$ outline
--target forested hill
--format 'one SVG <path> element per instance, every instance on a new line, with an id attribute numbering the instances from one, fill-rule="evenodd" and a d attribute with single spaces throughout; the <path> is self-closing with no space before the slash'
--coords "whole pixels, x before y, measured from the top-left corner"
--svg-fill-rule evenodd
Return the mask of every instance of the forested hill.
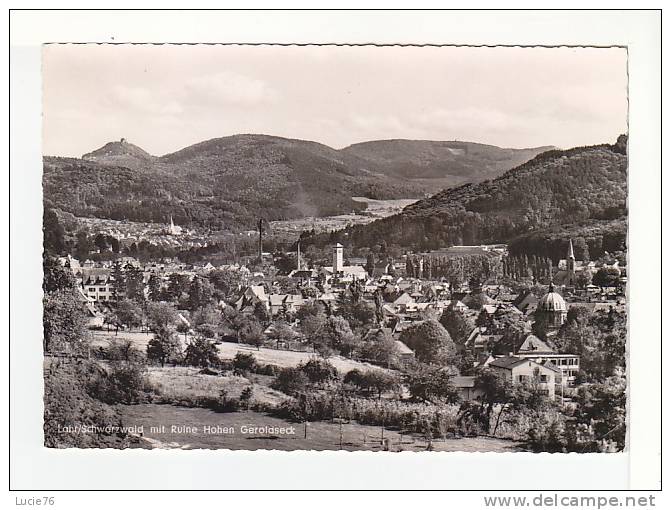
<path id="1" fill-rule="evenodd" d="M 477 182 L 497 177 L 504 172 L 521 164 L 546 151 L 554 149 L 550 146 L 522 149 L 502 148 L 490 145 L 458 141 L 432 141 L 395 139 L 366 142 L 352 145 L 340 151 L 365 159 L 369 164 L 370 168 L 385 175 L 423 181 L 434 185 L 436 190 L 470 182 Z"/>
<path id="2" fill-rule="evenodd" d="M 386 199 L 393 198 L 422 197 L 424 192 L 421 186 L 403 179 L 385 177 L 368 173 L 363 163 L 350 156 L 341 156 L 337 151 L 315 143 L 252 135 L 242 135 L 203 142 L 166 156 L 156 157 L 125 141 L 111 143 L 78 159 L 70 158 L 44 157 L 43 183 L 45 206 L 83 216 L 147 222 L 167 222 L 171 215 L 179 225 L 235 230 L 253 228 L 259 217 L 274 220 L 341 214 L 364 208 L 364 204 L 352 201 L 352 195 Z"/>
<path id="3" fill-rule="evenodd" d="M 126 141 L 124 138 L 117 142 L 109 142 L 99 149 L 83 155 L 82 159 L 103 164 L 130 168 L 131 169 L 150 169 L 157 158 L 151 155 L 139 147 Z"/>
<path id="4" fill-rule="evenodd" d="M 580 231 L 580 225 L 589 225 L 593 231 L 604 221 L 626 221 L 627 174 L 626 136 L 622 135 L 616 144 L 547 151 L 493 180 L 447 189 L 407 207 L 401 213 L 364 226 L 357 226 L 330 236 L 315 236 L 310 240 L 316 244 L 331 242 L 336 238 L 360 246 L 370 246 L 382 242 L 424 250 L 453 245 L 507 242 L 518 236 L 563 225 L 565 231 L 570 227 L 575 232 Z"/>
<path id="5" fill-rule="evenodd" d="M 341 214 L 364 208 L 364 204 L 352 201 L 351 196 L 363 196 L 376 199 L 419 198 L 442 187 L 441 183 L 452 178 L 447 173 L 462 156 L 452 156 L 449 165 L 439 170 L 437 162 L 446 154 L 437 150 L 430 156 L 426 151 L 426 142 L 404 141 L 402 150 L 397 148 L 391 162 L 382 161 L 370 147 L 365 151 L 352 149 L 336 150 L 318 143 L 263 135 L 236 135 L 202 142 L 158 158 L 125 140 L 111 142 L 79 159 L 44 157 L 44 189 L 45 205 L 81 216 L 156 222 L 166 222 L 171 214 L 178 225 L 197 225 L 220 229 L 252 229 L 259 217 L 274 220 Z M 479 157 L 487 173 L 505 171 L 512 150 L 489 147 L 482 155 L 472 148 L 468 159 L 475 169 Z M 430 162 L 431 174 L 404 174 L 395 170 L 401 151 L 407 161 Z M 462 167 L 458 179 L 481 179 L 483 174 L 474 170 L 471 178 Z M 531 157 L 531 153 L 520 150 L 521 158 Z"/>

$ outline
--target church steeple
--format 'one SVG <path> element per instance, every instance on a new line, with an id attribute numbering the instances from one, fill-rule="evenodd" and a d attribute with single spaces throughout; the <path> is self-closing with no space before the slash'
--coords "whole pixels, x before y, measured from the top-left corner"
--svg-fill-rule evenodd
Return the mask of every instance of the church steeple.
<path id="1" fill-rule="evenodd" d="M 569 240 L 569 244 L 567 254 L 567 258 L 566 262 L 567 266 L 567 284 L 572 286 L 575 285 L 575 259 L 573 247 L 571 238 Z"/>

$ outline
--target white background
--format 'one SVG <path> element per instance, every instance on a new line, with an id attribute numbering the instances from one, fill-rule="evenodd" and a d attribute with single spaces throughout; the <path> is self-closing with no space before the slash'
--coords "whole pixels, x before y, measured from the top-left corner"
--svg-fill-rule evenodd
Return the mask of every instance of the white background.
<path id="1" fill-rule="evenodd" d="M 576 489 L 658 489 L 660 484 L 661 348 L 660 316 L 661 281 L 660 50 L 659 13 L 653 12 L 311 12 L 156 12 L 128 13 L 118 12 L 14 12 L 11 17 L 11 109 L 10 113 L 11 233 L 11 440 L 11 489 L 19 489 L 387 489 Z M 40 43 L 65 41 L 96 42 L 228 42 L 506 44 L 540 44 L 629 45 L 630 104 L 630 242 L 630 441 L 627 453 L 603 455 L 429 453 L 309 452 L 48 450 L 42 447 L 41 219 L 42 215 L 41 166 Z M 106 508 L 119 505 L 113 496 L 98 494 L 95 505 Z M 3 375 L 8 373 L 8 358 L 2 355 Z M 76 502 L 63 493 L 60 501 Z M 176 504 L 178 494 L 168 496 Z M 216 498 L 224 504 L 227 495 Z"/>

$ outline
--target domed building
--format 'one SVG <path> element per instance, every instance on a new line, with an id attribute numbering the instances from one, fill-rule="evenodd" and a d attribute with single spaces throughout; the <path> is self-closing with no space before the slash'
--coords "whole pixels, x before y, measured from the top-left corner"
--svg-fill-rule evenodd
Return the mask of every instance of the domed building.
<path id="1" fill-rule="evenodd" d="M 550 328 L 559 328 L 566 320 L 568 308 L 564 299 L 561 295 L 554 290 L 554 286 L 551 282 L 550 284 L 548 293 L 541 297 L 538 303 L 536 311 L 536 320 L 544 320 L 545 324 Z"/>

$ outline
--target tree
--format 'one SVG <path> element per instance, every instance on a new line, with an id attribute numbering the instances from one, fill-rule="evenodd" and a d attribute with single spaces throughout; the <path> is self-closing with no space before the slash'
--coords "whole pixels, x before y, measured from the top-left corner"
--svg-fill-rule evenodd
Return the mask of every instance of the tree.
<path id="1" fill-rule="evenodd" d="M 456 354 L 456 347 L 449 334 L 438 321 L 432 320 L 425 320 L 411 325 L 402 332 L 399 339 L 415 352 L 416 358 L 420 361 L 428 363 L 444 363 Z"/>
<path id="2" fill-rule="evenodd" d="M 214 286 L 207 280 L 196 275 L 193 279 L 189 288 L 189 304 L 190 310 L 194 311 L 207 305 L 212 301 L 214 293 Z"/>
<path id="3" fill-rule="evenodd" d="M 106 371 L 89 383 L 88 391 L 94 395 L 100 400 L 109 404 L 134 404 L 140 401 L 144 395 L 147 384 L 146 375 L 146 367 L 139 363 L 127 361 L 114 361 Z"/>
<path id="4" fill-rule="evenodd" d="M 288 274 L 297 267 L 297 260 L 295 255 L 293 254 L 280 253 L 274 260 L 274 265 L 278 271 L 279 274 L 286 275 Z"/>
<path id="5" fill-rule="evenodd" d="M 324 385 L 336 379 L 337 379 L 337 371 L 332 364 L 325 360 L 323 360 L 314 358 L 299 366 L 299 368 L 307 377 L 312 384 L 319 385 Z"/>
<path id="6" fill-rule="evenodd" d="M 369 393 L 376 393 L 379 401 L 383 393 L 387 392 L 396 391 L 400 388 L 400 379 L 395 374 L 376 369 L 364 371 L 359 371 L 357 368 L 347 373 L 344 378 L 343 382 L 356 387 L 360 390 Z"/>
<path id="7" fill-rule="evenodd" d="M 302 333 L 308 340 L 314 342 L 314 338 L 317 333 L 323 326 L 327 318 L 322 306 L 317 303 L 308 303 L 308 304 L 300 308 L 297 313 L 297 318 L 299 322 L 299 328 Z"/>
<path id="8" fill-rule="evenodd" d="M 155 334 L 153 339 L 148 342 L 147 347 L 147 359 L 160 362 L 162 367 L 169 361 L 177 362 L 181 356 L 182 352 L 180 343 L 177 337 L 175 330 L 170 327 L 161 327 Z"/>
<path id="9" fill-rule="evenodd" d="M 177 323 L 176 330 L 177 332 L 184 335 L 184 344 L 186 344 L 188 339 L 188 334 L 191 330 L 190 326 L 188 322 L 182 321 L 181 320 Z"/>
<path id="10" fill-rule="evenodd" d="M 87 233 L 84 230 L 77 232 L 76 237 L 75 254 L 78 259 L 83 260 L 87 259 L 89 255 L 93 248 L 93 245 L 90 240 Z"/>
<path id="11" fill-rule="evenodd" d="M 53 209 L 44 208 L 43 217 L 43 225 L 44 247 L 45 252 L 56 254 L 60 254 L 65 250 L 64 229 L 59 220 L 57 215 Z"/>
<path id="12" fill-rule="evenodd" d="M 532 325 L 532 333 L 543 341 L 547 340 L 547 334 L 550 329 L 550 325 L 549 320 L 546 314 L 541 310 L 537 310 L 535 313 L 534 321 Z"/>
<path id="13" fill-rule="evenodd" d="M 576 274 L 575 280 L 576 278 L 576 284 L 577 288 L 581 289 L 585 289 L 585 288 L 592 283 L 592 277 L 590 271 L 581 271 Z"/>
<path id="14" fill-rule="evenodd" d="M 326 319 L 321 328 L 317 331 L 313 337 L 313 344 L 318 352 L 326 357 L 331 354 L 333 350 L 338 351 L 345 355 L 350 355 L 356 346 L 356 339 L 350 328 L 349 324 L 343 317 L 337 316 L 331 316 Z"/>
<path id="15" fill-rule="evenodd" d="M 414 277 L 416 276 L 415 271 L 415 264 L 413 258 L 408 255 L 407 257 L 406 255 L 406 275 L 409 277 Z"/>
<path id="16" fill-rule="evenodd" d="M 241 340 L 240 335 L 241 328 L 247 323 L 247 317 L 234 308 L 227 305 L 221 311 L 221 320 L 219 326 L 219 333 L 222 338 L 227 338 L 234 337 L 238 344 Z"/>
<path id="17" fill-rule="evenodd" d="M 100 233 L 98 233 L 95 237 L 93 242 L 100 252 L 107 250 L 110 246 L 108 242 L 107 238 L 104 234 Z"/>
<path id="18" fill-rule="evenodd" d="M 364 359 L 385 366 L 389 367 L 395 364 L 398 360 L 398 348 L 393 338 L 383 330 L 379 330 L 373 337 L 373 338 L 361 344 L 358 349 L 359 356 Z"/>
<path id="19" fill-rule="evenodd" d="M 366 263 L 364 267 L 367 273 L 372 276 L 375 268 L 375 257 L 373 253 L 369 253 L 367 256 Z"/>
<path id="20" fill-rule="evenodd" d="M 222 319 L 222 315 L 220 311 L 216 306 L 209 304 L 195 311 L 191 315 L 191 325 L 194 329 L 211 332 L 212 333 L 207 335 L 210 339 L 214 337 L 219 324 Z"/>
<path id="21" fill-rule="evenodd" d="M 282 368 L 273 381 L 271 387 L 288 395 L 295 395 L 306 390 L 309 383 L 307 376 L 299 367 L 288 367 L 286 368 Z"/>
<path id="22" fill-rule="evenodd" d="M 576 422 L 591 427 L 595 441 L 610 440 L 616 442 L 618 451 L 624 449 L 626 432 L 626 380 L 620 373 L 604 380 L 604 382 L 579 386 L 576 399 L 577 406 L 575 414 Z"/>
<path id="23" fill-rule="evenodd" d="M 149 279 L 148 284 L 148 295 L 150 300 L 156 302 L 161 301 L 161 289 L 160 280 L 158 276 L 154 274 L 152 274 Z"/>
<path id="24" fill-rule="evenodd" d="M 259 323 L 265 326 L 270 323 L 272 318 L 270 312 L 267 307 L 265 303 L 259 301 L 254 305 L 253 315 Z"/>
<path id="25" fill-rule="evenodd" d="M 455 343 L 463 346 L 474 327 L 474 325 L 467 320 L 463 313 L 459 312 L 455 307 L 449 306 L 443 313 L 440 319 L 440 323 L 446 330 Z"/>
<path id="26" fill-rule="evenodd" d="M 592 278 L 592 283 L 600 287 L 615 287 L 619 284 L 620 272 L 617 268 L 605 268 L 601 267 Z"/>
<path id="27" fill-rule="evenodd" d="M 114 326 L 117 334 L 120 326 L 119 320 L 115 312 L 109 309 L 107 309 L 104 313 L 103 323 L 107 325 L 107 330 L 110 331 L 110 325 Z"/>
<path id="28" fill-rule="evenodd" d="M 229 270 L 213 270 L 208 275 L 209 280 L 213 285 L 215 289 L 221 293 L 224 299 L 231 299 L 237 294 L 246 282 L 246 279 L 241 271 Z"/>
<path id="29" fill-rule="evenodd" d="M 111 274 L 113 299 L 116 301 L 120 299 L 121 297 L 126 295 L 126 281 L 124 273 L 120 262 L 116 261 L 113 266 Z"/>
<path id="30" fill-rule="evenodd" d="M 473 310 L 477 311 L 482 309 L 485 304 L 487 304 L 487 299 L 486 295 L 482 292 L 478 292 L 474 293 L 471 293 L 468 300 L 463 300 L 468 302 L 468 307 Z"/>
<path id="31" fill-rule="evenodd" d="M 360 331 L 375 323 L 376 315 L 376 311 L 374 305 L 364 301 L 360 301 L 356 302 L 352 300 L 346 300 L 339 308 L 337 313 L 348 321 L 350 328 L 354 331 Z"/>
<path id="32" fill-rule="evenodd" d="M 512 400 L 514 391 L 513 384 L 509 379 L 497 373 L 490 369 L 483 369 L 477 374 L 475 384 L 484 393 L 478 403 L 466 402 L 462 405 L 457 421 L 460 424 L 466 421 L 473 421 L 479 425 L 488 435 L 491 430 L 491 420 L 492 414 L 496 406 L 506 404 Z"/>
<path id="33" fill-rule="evenodd" d="M 178 320 L 178 316 L 177 312 L 173 306 L 167 303 L 153 303 L 151 302 L 147 304 L 147 315 L 149 324 L 152 329 L 156 331 L 161 329 L 165 329 L 169 327 L 173 327 Z"/>
<path id="34" fill-rule="evenodd" d="M 239 335 L 240 341 L 247 344 L 254 345 L 258 350 L 265 340 L 264 332 L 263 329 L 259 323 L 253 320 L 247 320 L 239 331 Z"/>
<path id="35" fill-rule="evenodd" d="M 464 350 L 460 353 L 458 362 L 457 367 L 460 374 L 465 375 L 470 375 L 473 371 L 477 361 L 476 357 L 469 351 Z"/>
<path id="36" fill-rule="evenodd" d="M 119 339 L 113 339 L 106 350 L 107 352 L 107 359 L 118 361 L 135 361 L 139 362 L 141 359 L 141 353 L 138 352 L 131 340 L 127 339 L 117 340 Z"/>
<path id="37" fill-rule="evenodd" d="M 457 371 L 452 367 L 445 368 L 421 363 L 417 363 L 409 367 L 405 374 L 404 381 L 412 397 L 422 401 L 434 403 L 442 403 L 447 402 L 454 403 L 459 401 L 459 395 L 457 390 L 451 382 L 453 377 L 457 375 Z"/>
<path id="38" fill-rule="evenodd" d="M 124 299 L 119 301 L 116 307 L 116 316 L 119 321 L 130 328 L 141 326 L 143 321 L 143 312 L 141 307 L 136 302 L 129 299 Z"/>
<path id="39" fill-rule="evenodd" d="M 288 343 L 295 339 L 297 335 L 291 326 L 284 321 L 280 320 L 274 323 L 272 327 L 272 332 L 271 337 L 276 341 L 278 345 L 281 343 Z"/>
<path id="40" fill-rule="evenodd" d="M 43 289 L 45 293 L 68 290 L 75 291 L 75 281 L 71 270 L 62 266 L 58 261 L 58 260 L 45 254 L 43 261 Z"/>
<path id="41" fill-rule="evenodd" d="M 124 273 L 126 281 L 126 298 L 141 302 L 145 299 L 144 291 L 145 287 L 144 282 L 144 276 L 142 270 L 133 264 L 127 263 L 124 269 Z"/>
<path id="42" fill-rule="evenodd" d="M 169 277 L 168 285 L 166 293 L 166 297 L 173 301 L 179 301 L 182 295 L 189 286 L 189 279 L 186 275 L 178 273 L 171 273 Z"/>
<path id="43" fill-rule="evenodd" d="M 199 335 L 187 345 L 185 352 L 185 363 L 189 365 L 206 368 L 212 365 L 217 364 L 219 360 L 218 353 L 216 346 L 213 342 L 203 336 Z"/>
<path id="44" fill-rule="evenodd" d="M 86 330 L 86 317 L 81 303 L 71 289 L 47 293 L 43 298 L 43 321 L 44 333 L 43 346 L 45 352 L 63 352 L 78 353 L 83 349 Z"/>

